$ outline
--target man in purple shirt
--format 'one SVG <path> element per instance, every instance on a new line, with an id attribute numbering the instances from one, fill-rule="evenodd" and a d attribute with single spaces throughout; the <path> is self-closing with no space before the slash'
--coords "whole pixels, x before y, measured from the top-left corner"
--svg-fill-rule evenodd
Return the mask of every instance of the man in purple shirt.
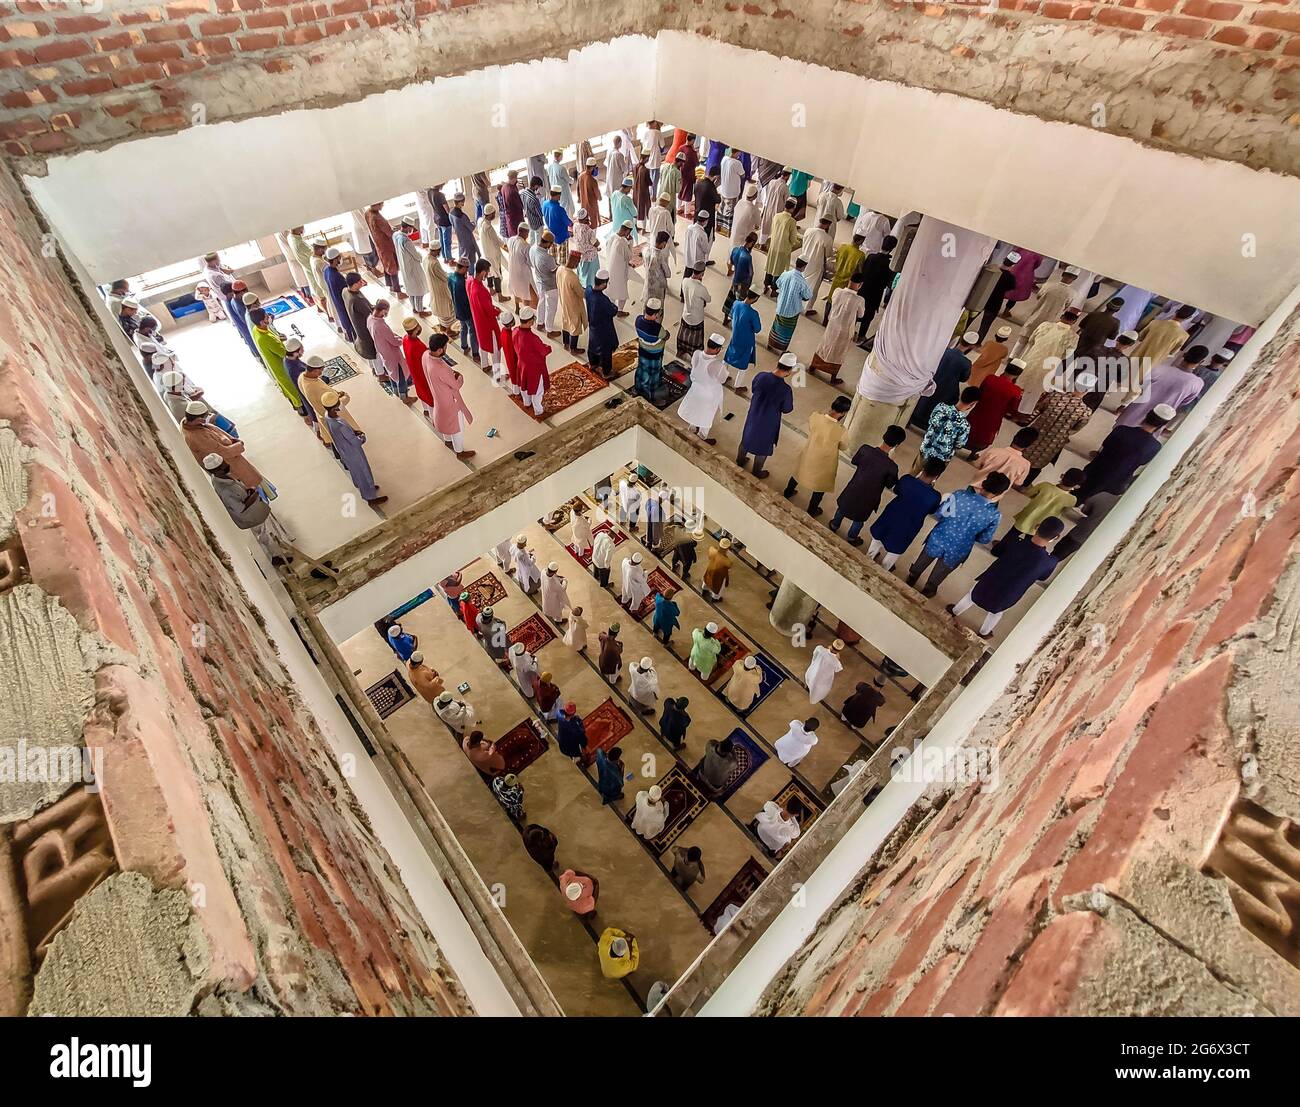
<path id="1" fill-rule="evenodd" d="M 1149 413 L 1159 405 L 1167 405 L 1177 411 L 1189 405 L 1198 397 L 1204 386 L 1204 381 L 1195 371 L 1208 355 L 1208 349 L 1201 345 L 1195 345 L 1156 366 L 1149 375 L 1139 396 L 1122 410 L 1116 419 L 1116 426 L 1139 427 Z"/>

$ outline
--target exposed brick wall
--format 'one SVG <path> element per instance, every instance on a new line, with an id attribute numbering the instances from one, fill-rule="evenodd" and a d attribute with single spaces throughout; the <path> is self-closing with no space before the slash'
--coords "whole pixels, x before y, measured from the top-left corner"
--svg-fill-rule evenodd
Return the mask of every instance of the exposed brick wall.
<path id="1" fill-rule="evenodd" d="M 456 1013 L 468 1007 L 390 861 L 362 814 L 312 717 L 296 694 L 256 614 L 168 462 L 128 374 L 74 292 L 56 255 L 47 256 L 35 217 L 9 173 L 0 169 L 0 249 L 10 276 L 0 314 L 0 618 L 8 670 L 19 678 L 5 690 L 7 721 L 22 734 L 47 733 L 51 705 L 74 702 L 69 738 L 104 752 L 101 792 L 90 804 L 70 793 L 65 808 L 35 819 L 11 806 L 0 788 L 0 1011 L 21 1012 L 34 986 L 40 1010 L 125 1012 L 139 1001 L 167 1009 L 272 1013 Z M 129 902 L 149 926 L 151 883 L 159 912 L 184 924 L 186 981 L 133 997 L 130 992 L 152 969 L 127 962 L 128 950 L 80 947 L 86 927 L 68 926 L 43 953 L 49 925 L 72 907 L 74 924 L 88 884 L 100 879 L 95 910 L 118 910 Z M 53 860 L 27 869 L 19 860 L 35 844 Z M 31 671 L 59 643 L 58 664 Z M 84 830 L 105 822 L 112 841 Z"/>
<path id="2" fill-rule="evenodd" d="M 977 4 L 887 0 L 668 0 L 570 0 L 542 5 L 523 0 L 179 0 L 170 3 L 115 0 L 98 13 L 74 14 L 51 0 L 19 0 L 0 21 L 0 148 L 13 157 L 39 158 L 194 124 L 197 105 L 207 122 L 347 99 L 413 81 L 491 64 L 556 54 L 620 34 L 680 28 L 882 79 L 962 94 L 1021 111 L 1112 130 L 1147 142 L 1293 172 L 1300 166 L 1291 124 L 1300 58 L 1300 3 L 1289 0 L 988 0 Z M 1099 101 L 1111 108 L 1103 124 L 1095 116 Z"/>
<path id="3" fill-rule="evenodd" d="M 831 913 L 765 1001 L 772 1012 L 812 1014 L 1300 1014 L 1300 854 L 1300 767 L 1294 682 L 1300 659 L 1295 617 L 1300 596 L 1300 318 L 1298 314 L 1279 335 L 1146 511 L 1089 594 L 1070 610 L 1014 686 L 977 725 L 973 739 L 1000 751 L 1000 784 L 985 794 L 973 786 L 918 805 L 905 832 L 873 862 L 846 901 Z"/>

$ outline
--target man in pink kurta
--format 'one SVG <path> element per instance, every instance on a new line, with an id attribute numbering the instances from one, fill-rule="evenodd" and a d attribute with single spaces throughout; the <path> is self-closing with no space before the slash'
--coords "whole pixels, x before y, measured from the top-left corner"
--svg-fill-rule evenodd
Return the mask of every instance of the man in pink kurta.
<path id="1" fill-rule="evenodd" d="M 1013 302 L 1020 302 L 1029 298 L 1035 290 L 1035 271 L 1042 261 L 1042 255 L 1028 249 L 1017 247 L 1020 257 L 1011 270 L 1015 282 L 1011 290 L 1007 292 L 1005 298 Z"/>
<path id="2" fill-rule="evenodd" d="M 455 452 L 458 459 L 465 460 L 473 456 L 476 451 L 464 449 L 464 428 L 473 422 L 473 416 L 461 395 L 463 377 L 444 360 L 447 344 L 447 336 L 436 333 L 430 336 L 429 347 L 423 358 L 423 367 L 434 402 L 434 427 L 438 434 Z"/>
<path id="3" fill-rule="evenodd" d="M 407 394 L 412 382 L 405 363 L 401 341 L 388 323 L 386 316 L 390 306 L 387 300 L 378 300 L 367 322 L 367 326 L 381 363 L 403 402 L 410 405 L 418 401 Z"/>
<path id="4" fill-rule="evenodd" d="M 481 259 L 476 263 L 474 277 L 467 282 L 467 291 L 473 323 L 479 346 L 481 366 L 485 369 L 491 367 L 495 378 L 499 379 L 502 374 L 502 340 L 497 317 L 500 311 L 495 305 L 492 293 L 485 282 L 490 269 L 490 263 L 485 259 Z"/>

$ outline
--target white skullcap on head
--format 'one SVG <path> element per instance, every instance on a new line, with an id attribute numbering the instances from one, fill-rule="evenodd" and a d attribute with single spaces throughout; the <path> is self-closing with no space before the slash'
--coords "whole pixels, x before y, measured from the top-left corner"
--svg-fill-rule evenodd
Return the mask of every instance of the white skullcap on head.
<path id="1" fill-rule="evenodd" d="M 706 210 L 702 210 L 696 214 L 695 218 L 697 222 L 707 222 L 710 218 L 710 213 Z"/>
<path id="2" fill-rule="evenodd" d="M 166 387 L 174 387 L 182 383 L 183 376 L 179 371 L 171 370 L 161 374 L 161 382 Z"/>
<path id="3" fill-rule="evenodd" d="M 1005 261 L 1009 263 L 1016 263 L 1021 259 L 1021 255 L 1015 251 L 1010 251 L 1006 256 Z"/>
<path id="4" fill-rule="evenodd" d="M 798 364 L 797 356 L 792 351 L 787 351 L 778 358 L 778 365 L 790 368 L 797 368 Z"/>
<path id="5" fill-rule="evenodd" d="M 714 345 L 721 346 L 726 344 L 726 340 L 721 334 L 714 332 L 710 334 L 708 341 L 710 345 Z"/>
<path id="6" fill-rule="evenodd" d="M 445 691 L 438 696 L 437 703 L 445 705 L 451 703 L 453 699 L 452 693 Z"/>
<path id="7" fill-rule="evenodd" d="M 632 554 L 630 559 L 633 564 L 641 564 L 643 559 L 642 555 L 638 552 Z"/>
<path id="8" fill-rule="evenodd" d="M 1174 407 L 1164 403 L 1155 406 L 1153 413 L 1162 419 L 1167 421 L 1173 419 L 1177 413 Z"/>
<path id="9" fill-rule="evenodd" d="M 513 313 L 509 311 L 502 311 L 498 317 L 498 322 L 502 325 L 512 325 L 515 321 L 515 317 Z"/>
<path id="10" fill-rule="evenodd" d="M 634 230 L 635 226 L 633 220 L 624 220 L 621 225 L 622 229 L 627 229 Z"/>
<path id="11" fill-rule="evenodd" d="M 754 656 L 750 655 L 745 658 L 742 666 L 747 669 L 752 669 L 757 666 L 757 662 Z"/>
<path id="12" fill-rule="evenodd" d="M 216 453 L 209 453 L 203 459 L 202 463 L 204 468 L 209 472 L 214 471 L 223 465 L 225 459 Z"/>
<path id="13" fill-rule="evenodd" d="M 1137 331 L 1128 330 L 1119 335 L 1119 339 L 1131 342 L 1136 342 L 1139 338 Z"/>
<path id="14" fill-rule="evenodd" d="M 139 308 L 141 305 L 135 298 L 127 297 L 121 301 L 122 306 L 130 308 Z"/>
<path id="15" fill-rule="evenodd" d="M 303 347 L 301 340 L 296 337 L 291 337 L 284 342 L 285 351 L 292 352 L 300 351 Z"/>
<path id="16" fill-rule="evenodd" d="M 641 659 L 640 666 L 642 670 L 653 668 L 653 661 L 651 657 L 647 656 Z"/>
<path id="17" fill-rule="evenodd" d="M 311 355 L 306 360 L 306 365 L 310 368 L 322 368 L 326 365 L 324 359 L 319 355 Z"/>
<path id="18" fill-rule="evenodd" d="M 464 201 L 466 198 L 464 193 L 457 191 L 453 196 L 453 202 Z"/>
<path id="19" fill-rule="evenodd" d="M 702 526 L 696 528 L 691 532 L 693 537 L 697 539 L 704 537 L 705 532 Z"/>
<path id="20" fill-rule="evenodd" d="M 1023 369 L 1027 367 L 1027 362 L 1020 358 L 1011 358 L 1008 364 Z"/>
<path id="21" fill-rule="evenodd" d="M 414 227 L 418 225 L 418 218 L 413 214 L 409 214 L 403 217 L 402 221 L 404 225 Z"/>
<path id="22" fill-rule="evenodd" d="M 192 400 L 187 403 L 185 411 L 186 415 L 193 416 L 205 415 L 209 412 L 209 408 L 207 404 L 199 400 Z"/>
<path id="23" fill-rule="evenodd" d="M 655 311 L 660 311 L 663 307 L 663 301 L 657 298 L 650 298 L 645 303 L 646 310 Z"/>
<path id="24" fill-rule="evenodd" d="M 709 621 L 706 625 L 705 630 L 711 634 L 716 634 L 719 628 L 715 622 Z"/>
<path id="25" fill-rule="evenodd" d="M 1003 324 L 996 329 L 995 334 L 997 338 L 1005 338 L 1010 336 L 1013 331 L 1013 327 L 1007 324 Z"/>
<path id="26" fill-rule="evenodd" d="M 601 268 L 596 272 L 596 279 L 606 281 L 609 279 L 610 274 L 607 269 Z"/>
<path id="27" fill-rule="evenodd" d="M 622 181 L 622 187 L 633 187 L 633 179 L 629 176 L 625 176 Z"/>
<path id="28" fill-rule="evenodd" d="M 629 948 L 626 939 L 622 937 L 616 937 L 611 940 L 610 947 L 610 953 L 617 957 L 622 957 L 627 955 Z M 652 788 L 652 794 L 658 788 Z"/>
<path id="29" fill-rule="evenodd" d="M 489 203 L 484 206 L 483 211 L 484 215 L 495 215 L 497 211 L 496 205 Z"/>
<path id="30" fill-rule="evenodd" d="M 168 355 L 160 354 L 153 358 L 153 370 L 156 372 L 161 372 L 174 364 L 174 358 Z"/>
<path id="31" fill-rule="evenodd" d="M 258 302 L 258 296 L 250 291 L 244 293 L 241 298 L 241 302 L 245 305 L 250 306 Z"/>
<path id="32" fill-rule="evenodd" d="M 148 353 L 153 353 L 157 351 L 158 347 L 156 343 L 150 340 L 142 340 L 137 343 L 137 347 L 141 352 Z"/>
<path id="33" fill-rule="evenodd" d="M 331 246 L 327 248 L 325 254 L 326 258 L 331 260 L 339 258 L 341 255 L 339 248 Z"/>
<path id="34" fill-rule="evenodd" d="M 961 341 L 968 344 L 975 344 L 980 341 L 980 337 L 977 331 L 973 330 L 969 330 L 961 336 Z"/>
<path id="35" fill-rule="evenodd" d="M 652 785 L 649 791 L 649 797 L 651 801 L 658 802 L 662 796 L 662 791 L 658 785 Z"/>
<path id="36" fill-rule="evenodd" d="M 1067 275 L 1078 276 L 1081 272 L 1080 268 L 1076 266 L 1070 265 L 1065 267 L 1063 272 Z"/>
<path id="37" fill-rule="evenodd" d="M 566 885 L 565 890 L 566 898 L 571 901 L 575 901 L 582 897 L 583 891 L 582 885 L 578 881 L 573 881 Z M 611 951 L 613 944 L 611 941 Z"/>
<path id="38" fill-rule="evenodd" d="M 1083 373 L 1074 378 L 1074 387 L 1078 390 L 1091 390 L 1097 383 L 1097 379 L 1093 374 Z"/>
<path id="39" fill-rule="evenodd" d="M 589 167 L 594 166 L 598 163 L 595 157 L 588 157 L 585 161 L 585 165 Z"/>
<path id="40" fill-rule="evenodd" d="M 845 648 L 845 642 L 841 639 L 837 638 L 832 642 L 831 647 L 833 650 L 840 651 Z"/>
<path id="41" fill-rule="evenodd" d="M 1235 351 L 1228 348 L 1223 348 L 1213 355 L 1215 357 L 1222 358 L 1226 360 L 1231 360 L 1235 355 Z"/>
<path id="42" fill-rule="evenodd" d="M 516 655 L 522 654 L 525 650 L 524 642 L 516 642 L 511 647 L 511 652 Z"/>
<path id="43" fill-rule="evenodd" d="M 519 313 L 519 322 L 530 322 L 536 318 L 536 312 L 530 307 L 523 307 Z"/>
<path id="44" fill-rule="evenodd" d="M 758 185 L 752 182 L 747 185 L 746 192 L 747 197 L 757 195 L 758 191 Z"/>
<path id="45" fill-rule="evenodd" d="M 588 217 L 587 210 L 583 207 L 579 207 L 576 212 L 575 217 L 580 220 Z"/>
<path id="46" fill-rule="evenodd" d="M 327 390 L 320 395 L 320 404 L 326 409 L 334 407 L 340 404 L 341 398 L 336 390 Z"/>
<path id="47" fill-rule="evenodd" d="M 421 651 L 413 651 L 409 658 L 409 661 L 416 664 L 419 664 L 423 662 L 423 655 Z"/>
<path id="48" fill-rule="evenodd" d="M 515 541 L 516 545 L 521 546 L 527 545 L 526 544 L 527 539 L 525 534 L 520 534 L 516 536 Z"/>
<path id="49" fill-rule="evenodd" d="M 557 562 L 552 561 L 547 564 L 547 570 L 550 572 L 558 572 L 559 566 Z"/>

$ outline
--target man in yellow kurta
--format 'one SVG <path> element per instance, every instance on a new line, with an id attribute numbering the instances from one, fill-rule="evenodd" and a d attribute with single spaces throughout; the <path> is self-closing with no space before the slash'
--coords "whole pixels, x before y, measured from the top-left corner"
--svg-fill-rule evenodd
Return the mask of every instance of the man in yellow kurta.
<path id="1" fill-rule="evenodd" d="M 865 237 L 856 233 L 850 242 L 843 243 L 836 249 L 834 267 L 830 287 L 827 293 L 823 324 L 829 315 L 830 303 L 835 291 L 848 285 L 849 281 L 867 259 L 861 247 Z"/>
<path id="2" fill-rule="evenodd" d="M 1023 414 L 1032 414 L 1039 398 L 1046 389 L 1050 378 L 1065 366 L 1078 341 L 1076 326 L 1078 312 L 1068 307 L 1060 320 L 1041 324 L 1030 337 L 1029 343 L 1020 357 L 1026 366 L 1019 381 L 1022 391 L 1019 411 Z"/>
<path id="3" fill-rule="evenodd" d="M 284 366 L 285 348 L 283 339 L 271 326 L 272 317 L 265 309 L 255 308 L 249 314 L 249 319 L 253 323 L 252 338 L 272 378 L 285 396 L 295 408 L 301 410 L 303 400 Z"/>
<path id="4" fill-rule="evenodd" d="M 1135 370 L 1132 391 L 1139 392 L 1151 368 L 1160 363 L 1181 348 L 1188 340 L 1187 323 L 1195 314 L 1197 309 L 1189 305 L 1182 305 L 1172 318 L 1160 319 L 1150 323 L 1140 332 L 1139 342 L 1130 355 Z"/>
<path id="5" fill-rule="evenodd" d="M 341 401 L 337 417 L 342 419 L 360 433 L 360 427 L 347 411 L 348 396 L 346 392 L 334 389 L 323 377 L 324 361 L 319 355 L 311 355 L 306 360 L 306 369 L 299 378 L 299 384 L 306 402 L 310 404 L 317 416 L 317 426 L 323 443 L 332 449 L 332 441 L 324 421 L 325 407 L 322 398 L 327 392 L 336 392 Z"/>
<path id="6" fill-rule="evenodd" d="M 807 440 L 794 475 L 789 479 L 783 494 L 787 499 L 793 498 L 802 482 L 812 493 L 808 508 L 809 514 L 815 517 L 822 515 L 821 501 L 826 493 L 834 490 L 838 471 L 840 443 L 844 435 L 843 421 L 853 402 L 846 396 L 836 396 L 828 413 L 813 413 L 809 420 Z"/>
<path id="7" fill-rule="evenodd" d="M 602 933 L 598 941 L 598 953 L 602 975 L 608 979 L 620 979 L 635 971 L 639 963 L 639 946 L 634 935 L 614 927 L 607 927 Z"/>
<path id="8" fill-rule="evenodd" d="M 777 279 L 790 267 L 790 261 L 793 251 L 802 244 L 802 234 L 793 214 L 797 202 L 787 198 L 784 210 L 777 215 L 773 221 L 764 280 L 764 290 L 775 296 Z"/>

